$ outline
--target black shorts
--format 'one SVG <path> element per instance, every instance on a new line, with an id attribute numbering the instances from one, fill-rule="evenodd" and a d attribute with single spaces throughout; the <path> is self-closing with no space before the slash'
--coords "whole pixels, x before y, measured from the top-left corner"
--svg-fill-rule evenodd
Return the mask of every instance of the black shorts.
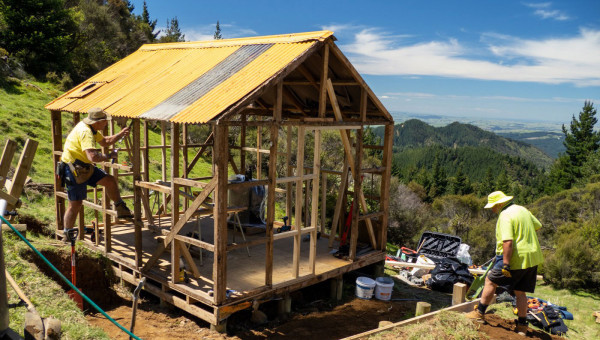
<path id="1" fill-rule="evenodd" d="M 526 268 L 527 269 L 510 270 L 511 276 L 513 276 L 509 278 L 503 275 L 501 268 L 493 268 L 489 271 L 487 276 L 490 280 L 492 282 L 500 286 L 509 286 L 513 290 L 534 293 L 537 276 L 537 266 Z"/>

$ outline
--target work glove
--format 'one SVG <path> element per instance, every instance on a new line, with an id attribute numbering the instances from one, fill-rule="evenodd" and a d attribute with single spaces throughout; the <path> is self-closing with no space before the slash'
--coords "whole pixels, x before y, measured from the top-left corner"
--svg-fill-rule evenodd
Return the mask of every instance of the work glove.
<path id="1" fill-rule="evenodd" d="M 510 272 L 510 266 L 507 264 L 503 264 L 502 269 L 502 274 L 506 277 L 511 278 L 512 276 Z"/>

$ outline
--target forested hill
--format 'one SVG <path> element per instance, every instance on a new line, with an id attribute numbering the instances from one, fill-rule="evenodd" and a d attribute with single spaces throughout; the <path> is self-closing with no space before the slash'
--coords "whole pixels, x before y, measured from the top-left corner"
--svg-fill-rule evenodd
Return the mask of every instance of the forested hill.
<path id="1" fill-rule="evenodd" d="M 467 146 L 476 147 L 483 147 L 504 154 L 521 158 L 530 162 L 540 167 L 547 168 L 552 164 L 553 159 L 537 148 L 531 145 L 499 136 L 493 133 L 481 129 L 473 125 L 455 122 L 444 127 L 437 128 L 416 119 L 412 119 L 396 125 L 394 129 L 394 151 L 399 152 L 411 148 L 418 148 L 432 146 L 436 145 L 454 148 Z M 379 136 L 383 136 L 383 128 L 377 128 L 373 131 Z"/>

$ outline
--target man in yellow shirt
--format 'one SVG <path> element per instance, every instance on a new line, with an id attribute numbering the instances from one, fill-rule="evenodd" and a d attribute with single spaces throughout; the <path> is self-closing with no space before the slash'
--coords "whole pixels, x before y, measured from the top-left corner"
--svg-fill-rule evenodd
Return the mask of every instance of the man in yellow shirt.
<path id="1" fill-rule="evenodd" d="M 119 218 L 131 218 L 132 214 L 120 196 L 118 185 L 114 177 L 108 174 L 103 170 L 96 167 L 93 163 L 109 161 L 117 157 L 116 150 L 108 154 L 103 154 L 95 146 L 96 141 L 102 147 L 113 145 L 130 132 L 129 126 L 123 129 L 115 135 L 104 137 L 101 132 L 107 125 L 110 117 L 102 108 L 93 108 L 88 111 L 88 117 L 79 122 L 67 136 L 61 158 L 64 173 L 63 180 L 66 184 L 69 203 L 64 216 L 64 228 L 69 229 L 73 228 L 77 214 L 82 206 L 83 201 L 87 196 L 87 186 L 95 187 L 99 184 L 105 187 L 109 198 L 115 202 L 115 208 Z"/>
<path id="2" fill-rule="evenodd" d="M 498 214 L 498 219 L 496 227 L 496 258 L 492 268 L 488 273 L 480 302 L 477 309 L 467 314 L 469 318 L 484 322 L 486 309 L 491 302 L 498 285 L 509 286 L 513 290 L 516 297 L 518 312 L 518 317 L 516 329 L 519 334 L 525 335 L 528 328 L 526 319 L 527 313 L 527 292 L 533 293 L 535 289 L 537 270 L 537 266 L 543 262 L 543 258 L 536 232 L 542 226 L 538 219 L 525 208 L 511 202 L 513 198 L 500 191 L 496 191 L 488 195 L 488 203 L 485 208 L 491 208 L 494 213 Z"/>

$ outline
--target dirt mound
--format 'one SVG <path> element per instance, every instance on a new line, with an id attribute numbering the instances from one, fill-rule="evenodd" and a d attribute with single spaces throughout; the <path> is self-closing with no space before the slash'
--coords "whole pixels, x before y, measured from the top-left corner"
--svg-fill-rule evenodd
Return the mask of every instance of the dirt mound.
<path id="1" fill-rule="evenodd" d="M 493 314 L 486 314 L 486 323 L 479 328 L 479 331 L 487 335 L 492 339 L 524 339 L 524 337 L 517 334 L 515 330 L 516 326 L 514 320 L 507 320 Z M 530 327 L 526 338 L 529 338 L 547 340 L 555 340 L 564 339 L 564 338 L 546 333 L 540 330 L 535 330 Z"/>
<path id="2" fill-rule="evenodd" d="M 53 232 L 48 227 L 48 225 L 40 221 L 34 217 L 30 215 L 22 215 L 20 214 L 18 218 L 20 224 L 27 224 L 27 230 L 31 232 L 47 236 L 53 236 Z"/>
<path id="3" fill-rule="evenodd" d="M 117 282 L 108 263 L 100 259 L 85 255 L 78 254 L 76 259 L 77 269 L 77 287 L 101 308 L 109 308 L 122 303 L 122 298 L 111 287 Z M 71 259 L 70 249 L 45 249 L 40 251 L 67 279 L 71 280 Z M 23 256 L 32 262 L 47 276 L 58 282 L 65 291 L 72 289 L 41 259 L 29 249 Z M 90 310 L 91 306 L 84 301 L 84 310 Z"/>

